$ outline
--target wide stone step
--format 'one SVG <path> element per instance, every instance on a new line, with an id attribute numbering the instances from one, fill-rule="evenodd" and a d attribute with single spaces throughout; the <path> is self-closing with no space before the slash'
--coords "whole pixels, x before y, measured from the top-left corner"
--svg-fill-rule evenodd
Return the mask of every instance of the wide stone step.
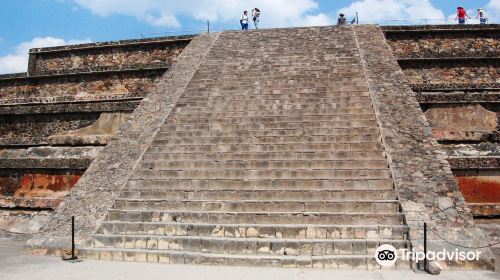
<path id="1" fill-rule="evenodd" d="M 138 190 L 124 189 L 120 194 L 119 198 L 144 199 L 160 199 L 183 200 L 250 200 L 273 201 L 277 200 L 300 201 L 337 200 L 397 200 L 397 194 L 392 190 L 367 190 L 363 191 L 341 190 L 330 190 L 326 191 L 318 190 L 295 190 L 295 191 L 260 189 L 262 190 L 236 190 L 232 189 L 224 190 L 205 189 L 187 190 L 151 189 Z"/>
<path id="2" fill-rule="evenodd" d="M 307 61 L 307 57 L 295 56 L 289 60 L 273 61 L 260 60 L 259 62 L 253 60 L 253 64 L 260 67 L 249 67 L 249 61 L 236 59 L 229 65 L 225 63 L 221 64 L 213 64 L 213 60 L 206 65 L 207 67 L 203 67 L 193 76 L 193 80 L 209 82 L 225 81 L 227 79 L 233 80 L 237 77 L 242 76 L 251 79 L 256 79 L 261 78 L 267 81 L 280 82 L 287 80 L 298 79 L 300 82 L 302 77 L 307 81 L 321 80 L 330 79 L 334 81 L 351 78 L 356 81 L 364 79 L 364 75 L 363 68 L 356 64 L 360 59 L 358 55 L 348 57 L 325 59 L 323 63 L 309 63 L 310 67 L 303 67 L 303 63 Z M 287 70 L 295 69 L 296 71 L 276 71 L 269 75 L 262 77 L 262 66 L 271 67 L 269 66 L 284 68 Z M 214 67 L 220 69 L 216 79 L 207 79 L 211 73 L 212 75 Z M 335 60 L 337 68 L 332 68 L 329 64 L 328 60 Z M 242 71 L 242 67 L 247 68 Z M 244 75 L 240 75 L 243 71 Z M 302 70 L 299 73 L 297 70 Z M 216 56 L 210 58 L 216 58 Z M 323 59 L 327 57 L 323 56 Z"/>
<path id="3" fill-rule="evenodd" d="M 279 93 L 280 94 L 327 93 L 333 96 L 340 96 L 352 93 L 354 97 L 358 93 L 363 93 L 370 92 L 365 80 L 357 78 L 346 78 L 342 80 L 334 81 L 326 81 L 317 82 L 313 84 L 299 83 L 288 84 L 288 80 L 283 78 L 273 79 L 267 79 L 264 77 L 256 77 L 259 81 L 258 85 L 248 77 L 244 77 L 238 82 L 233 82 L 226 83 L 219 81 L 214 81 L 213 77 L 213 73 L 207 74 L 212 79 L 197 79 L 195 83 L 191 83 L 186 91 L 192 93 L 213 94 L 213 93 L 225 95 L 233 94 L 235 95 L 250 94 L 262 95 Z M 302 72 L 304 69 L 300 69 Z"/>
<path id="4" fill-rule="evenodd" d="M 283 137 L 288 136 L 307 136 L 305 137 L 314 136 L 354 136 L 366 134 L 380 134 L 378 127 L 359 127 L 357 128 L 312 128 L 290 129 L 282 129 L 278 130 L 274 129 L 266 130 L 253 130 L 247 129 L 243 130 L 221 131 L 222 130 L 214 131 L 215 130 L 207 131 L 161 131 L 155 136 L 159 139 L 169 137 L 248 137 L 268 137 L 279 136 Z"/>
<path id="5" fill-rule="evenodd" d="M 251 117 L 255 116 L 266 117 L 276 117 L 299 116 L 334 116 L 354 114 L 374 114 L 373 108 L 338 108 L 332 111 L 331 109 L 325 109 L 309 110 L 305 109 L 301 110 L 286 110 L 266 111 L 266 112 L 254 110 L 240 111 L 234 111 L 230 112 L 224 111 L 206 111 L 190 112 L 182 109 L 183 107 L 176 107 L 170 115 L 172 117 L 199 117 L 204 118 L 219 117 Z"/>
<path id="6" fill-rule="evenodd" d="M 83 258 L 93 260 L 106 260 L 161 263 L 182 264 L 213 265 L 254 266 L 282 267 L 289 268 L 318 268 L 335 269 L 339 268 L 348 269 L 375 269 L 380 268 L 372 255 L 335 255 L 331 256 L 327 255 L 321 256 L 262 256 L 250 255 L 228 254 L 213 254 L 197 252 L 166 250 L 148 250 L 126 249 L 96 248 L 94 249 L 79 249 L 79 255 Z M 410 269 L 409 262 L 399 261 L 391 269 Z"/>
<path id="7" fill-rule="evenodd" d="M 363 170 L 348 170 L 324 169 L 312 170 L 302 169 L 290 170 L 285 169 L 281 170 L 245 169 L 208 170 L 146 170 L 140 169 L 135 171 L 131 178 L 134 179 L 384 179 L 392 177 L 389 170 L 373 170 L 369 169 Z"/>
<path id="8" fill-rule="evenodd" d="M 225 112 L 229 113 L 243 111 L 260 111 L 264 113 L 283 110 L 330 110 L 335 113 L 357 109 L 373 110 L 372 102 L 342 103 L 296 103 L 274 104 L 241 104 L 237 105 L 233 104 L 224 106 L 224 104 L 217 106 L 208 106 L 200 102 L 198 103 L 177 103 L 175 111 L 181 111 L 185 113 L 202 112 Z"/>
<path id="9" fill-rule="evenodd" d="M 152 145 L 199 145 L 222 144 L 273 144 L 296 143 L 358 143 L 381 142 L 380 134 L 362 134 L 358 135 L 329 135 L 307 136 L 263 136 L 241 137 L 179 137 L 158 135 L 152 143 Z"/>
<path id="10" fill-rule="evenodd" d="M 140 169 L 160 170 L 185 169 L 194 169 L 198 170 L 207 169 L 283 169 L 336 169 L 340 170 L 373 169 L 388 169 L 387 161 L 383 160 L 351 160 L 345 161 L 323 160 L 293 160 L 283 161 L 275 160 L 271 161 L 267 160 L 240 160 L 218 161 L 199 160 L 197 161 L 188 160 L 184 161 L 142 161 L 140 165 Z"/>
<path id="11" fill-rule="evenodd" d="M 225 98 L 230 97 L 236 99 L 279 99 L 284 100 L 298 98 L 306 98 L 310 97 L 315 98 L 321 98 L 366 97 L 370 96 L 369 91 L 361 91 L 355 92 L 351 91 L 341 92 L 334 92 L 328 91 L 326 88 L 296 89 L 294 91 L 288 90 L 277 90 L 259 89 L 257 93 L 253 90 L 246 90 L 242 92 L 236 92 L 233 90 L 218 90 L 216 91 L 212 89 L 203 91 L 201 90 L 189 92 L 189 95 L 185 95 L 181 96 L 181 100 L 188 100 L 191 98 Z"/>
<path id="12" fill-rule="evenodd" d="M 378 239 L 285 239 L 259 238 L 236 238 L 197 236 L 167 236 L 145 235 L 102 235 L 98 234 L 93 237 L 93 248 L 135 249 L 140 250 L 162 250 L 185 251 L 222 254 L 264 255 L 283 256 L 312 256 L 335 255 L 366 255 L 370 254 L 374 255 L 377 248 L 382 244 L 388 244 L 392 245 L 397 249 L 404 249 L 408 248 L 408 241 L 404 240 Z"/>
<path id="13" fill-rule="evenodd" d="M 259 224 L 303 224 L 336 225 L 361 225 L 370 224 L 374 225 L 378 224 L 397 225 L 402 224 L 403 217 L 401 213 L 351 213 L 329 212 L 256 212 L 200 211 L 175 211 L 131 210 L 123 210 L 111 209 L 106 218 L 107 221 L 128 221 L 157 222 L 161 221 L 165 222 L 196 223 L 200 222 L 222 224 L 246 223 Z"/>
<path id="14" fill-rule="evenodd" d="M 394 200 L 384 201 L 326 201 L 305 201 L 307 202 L 281 200 L 271 201 L 247 200 L 243 201 L 217 200 L 185 200 L 159 199 L 128 199 L 120 198 L 115 200 L 113 209 L 122 210 L 131 210 L 182 211 L 221 211 L 252 212 L 267 211 L 271 212 L 276 211 L 295 211 L 314 212 L 318 211 L 337 212 L 343 213 L 347 212 L 354 213 L 364 213 L 368 212 L 375 213 L 384 213 L 397 212 L 399 209 L 399 202 Z"/>
<path id="15" fill-rule="evenodd" d="M 230 131 L 239 130 L 250 130 L 295 129 L 325 128 L 329 129 L 344 128 L 362 128 L 367 127 L 378 128 L 376 120 L 355 120 L 353 121 L 331 121 L 287 122 L 263 122 L 241 123 L 219 123 L 197 124 L 165 124 L 160 128 L 160 132 L 173 131 L 212 130 Z"/>
<path id="16" fill-rule="evenodd" d="M 299 152 L 292 151 L 284 152 L 247 152 L 243 153 L 231 152 L 208 153 L 204 152 L 194 153 L 170 153 L 167 151 L 163 153 L 148 151 L 143 156 L 143 161 L 150 161 L 181 160 L 210 160 L 214 161 L 231 160 L 364 160 L 385 160 L 385 153 L 382 151 L 344 151 L 334 152 L 329 151 Z"/>
<path id="17" fill-rule="evenodd" d="M 263 190 L 290 191 L 290 190 L 299 191 L 310 190 L 315 191 L 319 190 L 328 191 L 351 190 L 355 191 L 366 190 L 393 190 L 393 183 L 392 179 L 387 178 L 385 179 L 248 179 L 244 180 L 236 179 L 220 179 L 216 180 L 210 179 L 137 179 L 132 179 L 127 182 L 127 188 L 140 190 L 161 188 L 167 190 L 233 190 L 237 191 L 248 190 Z"/>
<path id="18" fill-rule="evenodd" d="M 235 237 L 244 238 L 272 238 L 281 239 L 285 238 L 300 239 L 311 239 L 315 238 L 324 239 L 395 239 L 399 240 L 406 239 L 408 232 L 408 227 L 401 225 L 323 225 L 301 224 L 282 224 L 276 225 L 270 224 L 266 225 L 256 224 L 219 224 L 197 223 L 155 222 L 138 222 L 104 221 L 99 230 L 99 234 L 124 235 L 147 235 L 170 236 L 206 236 L 231 238 Z"/>
<path id="19" fill-rule="evenodd" d="M 244 96 L 240 95 L 214 96 L 198 97 L 194 97 L 190 95 L 183 95 L 178 102 L 183 103 L 197 103 L 195 104 L 203 103 L 209 106 L 227 104 L 263 104 L 264 102 L 268 102 L 272 104 L 280 104 L 289 102 L 318 103 L 340 103 L 363 102 L 371 102 L 371 96 L 336 96 L 328 95 L 322 96 L 316 95 L 303 95 L 292 98 L 283 98 L 283 96 L 274 97 L 269 95 L 265 96 L 253 95 L 250 93 Z"/>
<path id="20" fill-rule="evenodd" d="M 247 117 L 249 116 L 239 117 L 231 116 L 219 117 L 193 118 L 189 118 L 185 116 L 181 116 L 177 117 L 173 116 L 169 118 L 166 123 L 167 125 L 172 124 L 211 124 L 215 123 L 220 124 L 230 124 L 235 122 L 244 124 L 259 123 L 261 122 L 266 123 L 277 123 L 300 122 L 330 121 L 347 121 L 372 120 L 376 120 L 375 113 L 371 114 L 356 114 L 330 115 L 295 116 L 277 116 L 273 117 L 261 116 Z"/>
<path id="21" fill-rule="evenodd" d="M 184 154 L 191 153 L 251 153 L 274 152 L 291 152 L 298 151 L 302 152 L 319 151 L 325 151 L 338 152 L 343 151 L 347 152 L 368 151 L 383 151 L 383 145 L 379 142 L 349 143 L 292 143 L 270 144 L 222 144 L 190 145 L 188 144 L 172 145 L 163 144 L 163 140 L 157 140 L 155 144 L 149 147 L 146 152 L 149 153 L 180 153 Z"/>

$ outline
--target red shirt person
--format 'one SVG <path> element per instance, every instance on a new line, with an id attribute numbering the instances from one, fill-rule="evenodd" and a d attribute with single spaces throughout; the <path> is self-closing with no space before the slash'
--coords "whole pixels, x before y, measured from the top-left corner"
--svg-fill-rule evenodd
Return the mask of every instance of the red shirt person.
<path id="1" fill-rule="evenodd" d="M 470 19 L 470 17 L 467 13 L 465 9 L 463 7 L 459 7 L 457 8 L 457 12 L 456 21 L 458 18 L 459 24 L 465 24 L 466 20 L 466 17 Z"/>

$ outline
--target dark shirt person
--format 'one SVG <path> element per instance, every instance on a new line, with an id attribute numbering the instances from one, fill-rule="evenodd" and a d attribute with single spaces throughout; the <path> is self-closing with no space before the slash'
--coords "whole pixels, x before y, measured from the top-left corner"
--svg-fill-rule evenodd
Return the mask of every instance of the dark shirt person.
<path id="1" fill-rule="evenodd" d="M 347 21 L 347 19 L 344 14 L 341 13 L 338 18 L 337 25 L 342 26 L 340 25 L 345 25 Z"/>

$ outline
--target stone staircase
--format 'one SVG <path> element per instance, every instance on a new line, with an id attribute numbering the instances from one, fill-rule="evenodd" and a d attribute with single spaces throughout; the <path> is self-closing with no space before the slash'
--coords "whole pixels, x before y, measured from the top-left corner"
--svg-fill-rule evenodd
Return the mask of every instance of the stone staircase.
<path id="1" fill-rule="evenodd" d="M 380 138 L 380 134 L 352 29 L 348 28 L 324 27 L 316 28 L 281 29 L 222 33 L 144 155 L 142 160 L 87 248 L 80 249 L 82 256 L 92 259 L 181 263 L 337 268 L 378 268 L 372 253 L 381 244 L 391 244 L 398 248 L 408 247 L 407 232 Z M 406 268 L 410 264 L 399 262 L 396 268 Z"/>

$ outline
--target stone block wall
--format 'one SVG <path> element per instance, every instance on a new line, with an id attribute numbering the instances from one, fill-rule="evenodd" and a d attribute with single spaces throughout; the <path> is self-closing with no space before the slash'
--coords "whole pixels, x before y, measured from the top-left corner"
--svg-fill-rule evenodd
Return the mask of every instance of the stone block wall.
<path id="1" fill-rule="evenodd" d="M 375 110 L 390 168 L 406 222 L 410 228 L 409 235 L 412 245 L 419 250 L 423 250 L 423 223 L 426 222 L 436 235 L 430 234 L 427 248 L 434 251 L 455 250 L 456 247 L 439 239 L 437 235 L 441 236 L 455 244 L 462 244 L 467 247 L 482 247 L 487 237 L 484 232 L 475 226 L 472 215 L 446 158 L 445 153 L 434 137 L 430 126 L 408 84 L 401 83 L 405 78 L 404 73 L 396 62 L 389 46 L 383 39 L 383 35 L 376 26 L 355 26 L 354 30 Z M 489 248 L 481 249 L 482 257 L 478 262 L 453 263 L 455 261 L 439 262 L 440 266 L 483 267 L 492 268 L 493 257 Z"/>
<path id="2" fill-rule="evenodd" d="M 39 75 L 56 72 L 91 72 L 101 69 L 136 69 L 156 67 L 163 67 L 171 65 L 177 61 L 177 57 L 191 40 L 191 36 L 184 36 L 182 37 L 172 37 L 143 40 L 131 40 L 116 42 L 95 43 L 82 45 L 57 47 L 37 49 L 30 50 L 30 56 L 29 75 Z"/>
<path id="3" fill-rule="evenodd" d="M 77 182 L 83 173 L 83 170 L 59 170 L 55 169 L 51 170 L 25 170 L 20 169 L 16 170 L 0 170 L 0 196 L 31 197 L 64 197 Z"/>
<path id="4" fill-rule="evenodd" d="M 35 249 L 36 253 L 49 254 L 57 253 L 62 248 L 66 247 L 67 242 L 65 233 L 69 229 L 68 218 L 75 216 L 79 217 L 77 233 L 77 243 L 82 243 L 95 233 L 107 212 L 112 206 L 116 197 L 120 192 L 135 169 L 139 160 L 152 141 L 154 136 L 161 127 L 189 83 L 201 63 L 218 37 L 217 33 L 194 38 L 192 42 L 181 55 L 178 63 L 174 64 L 171 71 L 166 72 L 157 84 L 155 91 L 149 93 L 131 115 L 128 122 L 120 128 L 117 134 L 92 162 L 88 169 L 76 185 L 65 198 L 65 202 L 54 212 L 48 224 L 44 227 L 44 231 L 39 233 L 28 244 L 34 248 L 44 248 L 39 251 Z"/>
<path id="5" fill-rule="evenodd" d="M 500 97 L 500 25 L 483 25 L 450 26 L 406 26 L 384 27 L 385 36 L 421 106 L 436 138 L 445 152 L 461 191 L 477 221 L 481 221 L 483 217 L 488 217 L 488 224 L 500 224 L 500 165 L 498 159 L 500 152 L 499 134 L 500 108 L 498 104 Z M 495 227 L 485 227 L 485 230 L 495 231 Z M 499 233 L 491 235 L 500 238 Z"/>
<path id="6" fill-rule="evenodd" d="M 52 76 L 0 79 L 0 104 L 9 104 L 39 102 L 48 103 L 60 101 L 68 101 L 103 100 L 136 97 L 142 97 L 154 87 L 155 80 L 165 72 L 164 68 L 142 71 L 103 72 L 81 75 L 62 75 Z"/>
<path id="7" fill-rule="evenodd" d="M 403 28 L 403 27 L 398 28 L 388 27 L 384 28 L 386 37 L 391 47 L 394 54 L 397 58 L 427 58 L 460 57 L 498 57 L 500 54 L 500 38 L 498 32 L 490 32 L 497 27 L 491 26 L 486 29 L 484 28 L 465 27 L 465 31 L 460 29 L 447 26 L 446 29 L 432 28 L 422 30 L 412 27 Z"/>
<path id="8" fill-rule="evenodd" d="M 37 139 L 44 139 L 50 136 L 64 133 L 86 127 L 96 122 L 100 115 L 100 113 L 95 112 L 93 113 L 64 114 L 9 115 L 0 115 L 0 144 L 5 145 L 10 143 L 14 145 L 17 143 L 29 146 L 31 144 L 37 144 Z M 28 140 L 32 138 L 32 142 Z"/>
<path id="9" fill-rule="evenodd" d="M 45 221 L 47 213 L 56 207 L 78 181 L 102 147 L 108 143 L 145 96 L 156 88 L 157 81 L 176 62 L 178 57 L 191 40 L 193 36 L 184 36 L 120 41 L 35 49 L 30 50 L 29 64 L 27 73 L 0 75 L 0 230 L 29 233 L 35 233 Z"/>
<path id="10" fill-rule="evenodd" d="M 428 87 L 432 85 L 456 87 L 466 88 L 486 84 L 496 84 L 500 83 L 500 61 L 497 63 L 485 63 L 478 61 L 455 61 L 455 63 L 449 63 L 441 61 L 436 61 L 432 63 L 412 63 L 412 65 L 407 65 L 403 62 L 401 63 L 408 83 L 414 86 L 424 85 Z"/>

